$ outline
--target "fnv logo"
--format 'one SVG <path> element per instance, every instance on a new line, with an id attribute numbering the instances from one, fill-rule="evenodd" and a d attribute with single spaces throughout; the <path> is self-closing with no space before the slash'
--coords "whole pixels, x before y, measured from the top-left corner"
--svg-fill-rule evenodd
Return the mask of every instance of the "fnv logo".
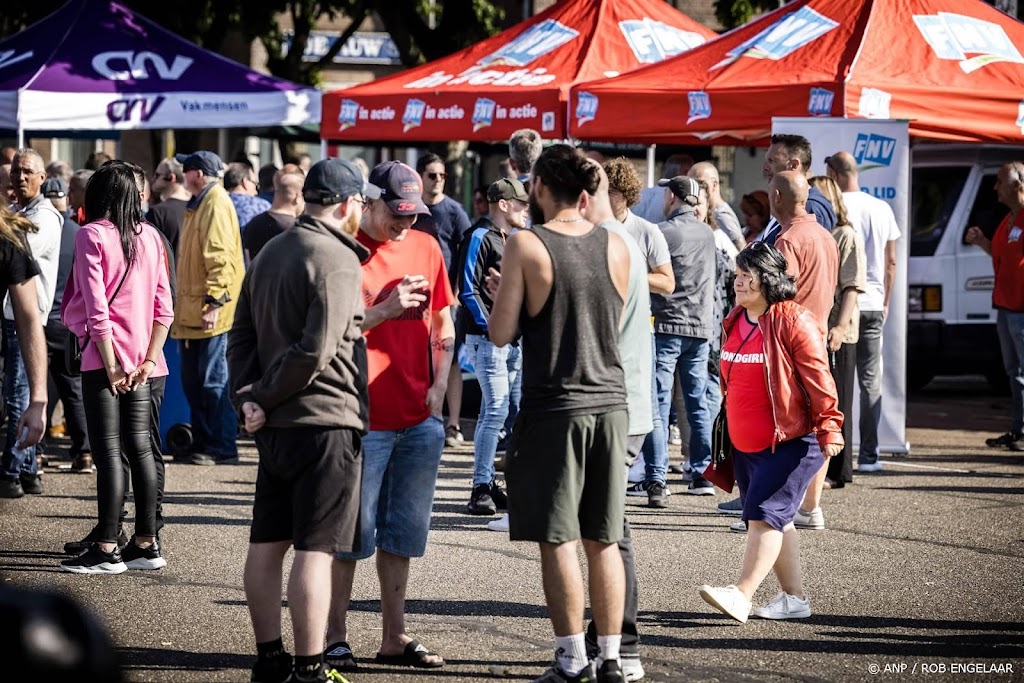
<path id="1" fill-rule="evenodd" d="M 149 68 L 152 67 L 158 79 L 167 80 L 178 80 L 195 60 L 179 55 L 175 56 L 170 66 L 161 55 L 148 51 L 136 52 L 128 51 L 109 51 L 95 55 L 91 63 L 94 70 L 103 77 L 114 81 L 143 80 L 150 78 Z"/>
<path id="2" fill-rule="evenodd" d="M 343 99 L 341 103 L 338 118 L 341 132 L 357 125 L 357 119 L 359 106 L 356 101 L 348 99 Z"/>
<path id="3" fill-rule="evenodd" d="M 413 128 L 422 125 L 426 105 L 422 100 L 416 99 L 408 99 L 402 119 L 403 127 L 403 132 L 407 132 Z"/>
<path id="4" fill-rule="evenodd" d="M 835 96 L 833 92 L 827 89 L 819 88 L 811 88 L 808 106 L 808 112 L 810 116 L 830 116 Z"/>
<path id="5" fill-rule="evenodd" d="M 839 26 L 839 23 L 805 6 L 794 12 L 787 14 L 752 38 L 730 51 L 726 59 L 711 68 L 713 70 L 727 65 L 743 57 L 762 59 L 780 60 L 824 35 Z"/>
<path id="6" fill-rule="evenodd" d="M 992 63 L 1001 62 L 1024 63 L 1024 59 L 1014 44 L 1000 25 L 972 17 L 946 12 L 940 12 L 935 15 L 913 15 L 914 22 L 924 38 L 940 59 L 957 60 L 961 69 L 966 73 L 970 73 Z"/>
<path id="7" fill-rule="evenodd" d="M 878 89 L 866 87 L 862 89 L 858 106 L 858 116 L 865 118 L 882 119 L 886 119 L 890 118 L 890 110 L 892 95 L 885 91 Z"/>
<path id="8" fill-rule="evenodd" d="M 484 65 L 504 64 L 515 66 L 524 66 L 560 47 L 578 36 L 579 32 L 562 24 L 556 20 L 548 19 L 528 29 L 497 51 L 486 56 L 479 60 L 477 64 Z"/>
<path id="9" fill-rule="evenodd" d="M 493 100 L 486 98 L 478 98 L 476 101 L 472 118 L 473 130 L 474 132 L 486 127 L 491 126 L 493 122 L 496 104 Z"/>
<path id="10" fill-rule="evenodd" d="M 704 37 L 698 33 L 681 30 L 667 24 L 646 17 L 642 19 L 620 21 L 619 27 L 639 63 L 646 64 L 656 63 L 689 50 L 706 42 Z"/>
<path id="11" fill-rule="evenodd" d="M 712 109 L 709 95 L 703 91 L 691 91 L 688 93 L 689 107 L 689 116 L 687 121 L 687 125 L 695 121 L 710 118 L 712 113 Z"/>
<path id="12" fill-rule="evenodd" d="M 874 134 L 861 134 L 857 136 L 854 146 L 853 154 L 861 170 L 891 165 L 896 146 L 896 139 Z"/>
<path id="13" fill-rule="evenodd" d="M 595 119 L 599 101 L 598 97 L 588 92 L 579 92 L 577 96 L 577 104 L 576 111 L 577 125 L 582 125 Z"/>

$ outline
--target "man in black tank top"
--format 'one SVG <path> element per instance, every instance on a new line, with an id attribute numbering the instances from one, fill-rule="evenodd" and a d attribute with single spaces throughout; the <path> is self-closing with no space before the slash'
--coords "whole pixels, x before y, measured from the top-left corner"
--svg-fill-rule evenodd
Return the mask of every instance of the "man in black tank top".
<path id="1" fill-rule="evenodd" d="M 625 446 L 628 426 L 623 372 L 618 353 L 619 324 L 628 286 L 629 254 L 622 238 L 586 221 L 580 213 L 586 194 L 597 191 L 600 171 L 578 151 L 566 145 L 554 145 L 543 152 L 532 169 L 530 208 L 534 228 L 511 235 L 504 250 L 501 279 L 489 322 L 490 341 L 502 347 L 522 335 L 523 360 L 521 409 L 505 459 L 511 540 L 536 541 L 540 546 L 544 589 L 556 638 L 556 662 L 537 682 L 550 683 L 594 681 L 616 683 L 623 681 L 619 656 L 624 599 L 624 570 L 617 546 L 623 531 Z M 584 590 L 575 547 L 582 540 L 593 588 L 591 598 L 600 652 L 594 663 L 587 659 L 583 622 Z"/>

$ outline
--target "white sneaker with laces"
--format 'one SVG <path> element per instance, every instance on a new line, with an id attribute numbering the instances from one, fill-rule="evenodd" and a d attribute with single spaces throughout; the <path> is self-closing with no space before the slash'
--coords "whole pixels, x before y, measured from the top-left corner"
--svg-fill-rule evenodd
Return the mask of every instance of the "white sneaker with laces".
<path id="1" fill-rule="evenodd" d="M 626 681 L 630 683 L 644 678 L 645 672 L 640 660 L 638 657 L 620 657 L 621 671 Z"/>
<path id="2" fill-rule="evenodd" d="M 509 533 L 509 516 L 507 513 L 498 518 L 487 523 L 487 527 L 490 531 Z"/>
<path id="3" fill-rule="evenodd" d="M 874 473 L 882 471 L 883 467 L 881 460 L 874 463 L 866 463 L 858 464 L 857 471 L 860 473 Z"/>
<path id="4" fill-rule="evenodd" d="M 743 520 L 730 524 L 729 529 L 731 532 L 740 533 L 747 533 L 747 525 Z"/>
<path id="5" fill-rule="evenodd" d="M 813 510 L 806 512 L 799 508 L 793 520 L 794 525 L 797 529 L 818 530 L 824 530 L 826 527 L 823 512 L 819 506 Z"/>
<path id="6" fill-rule="evenodd" d="M 673 425 L 669 425 L 669 444 L 674 445 L 681 445 L 682 443 L 680 431 L 677 425 L 671 424 Z"/>
<path id="7" fill-rule="evenodd" d="M 741 623 L 745 623 L 748 619 L 751 609 L 751 603 L 735 585 L 731 585 L 724 587 L 715 587 L 707 585 L 703 585 L 698 589 L 701 596 L 708 604 Z"/>
<path id="8" fill-rule="evenodd" d="M 780 620 L 787 619 L 797 619 L 811 617 L 809 597 L 799 598 L 781 591 L 767 605 L 752 609 L 751 614 L 759 618 Z"/>

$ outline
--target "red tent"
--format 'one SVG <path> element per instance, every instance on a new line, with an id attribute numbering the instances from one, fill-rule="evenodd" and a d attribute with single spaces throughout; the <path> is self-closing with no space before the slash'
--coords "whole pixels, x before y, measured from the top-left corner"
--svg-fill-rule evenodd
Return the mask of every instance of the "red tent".
<path id="1" fill-rule="evenodd" d="M 618 77 L 580 84 L 572 88 L 570 133 L 581 139 L 624 142 L 748 144 L 763 141 L 770 131 L 772 116 L 825 116 L 908 119 L 912 137 L 931 140 L 1024 143 L 1024 25 L 980 0 L 797 0 L 711 42 L 678 57 Z"/>
<path id="2" fill-rule="evenodd" d="M 324 94 L 321 137 L 330 140 L 387 140 L 391 141 L 506 140 L 516 129 L 531 127 L 550 137 L 566 137 L 567 90 L 575 83 L 618 74 L 671 57 L 717 36 L 714 32 L 672 8 L 662 0 L 564 0 L 528 20 L 460 52 L 419 67 L 357 86 Z"/>

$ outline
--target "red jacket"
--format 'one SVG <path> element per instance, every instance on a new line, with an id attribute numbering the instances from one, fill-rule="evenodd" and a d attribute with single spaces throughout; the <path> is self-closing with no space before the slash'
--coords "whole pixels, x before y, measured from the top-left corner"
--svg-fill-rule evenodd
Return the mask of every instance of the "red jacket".
<path id="1" fill-rule="evenodd" d="M 765 371 L 768 390 L 771 399 L 775 429 L 772 449 L 779 443 L 814 432 L 822 449 L 829 444 L 844 445 L 841 431 L 844 417 L 837 407 L 837 392 L 828 364 L 825 343 L 814 314 L 790 300 L 771 305 L 757 321 L 764 339 Z M 738 318 L 745 310 L 737 305 L 723 321 L 723 346 Z M 725 375 L 721 376 L 722 393 L 727 391 Z"/>

